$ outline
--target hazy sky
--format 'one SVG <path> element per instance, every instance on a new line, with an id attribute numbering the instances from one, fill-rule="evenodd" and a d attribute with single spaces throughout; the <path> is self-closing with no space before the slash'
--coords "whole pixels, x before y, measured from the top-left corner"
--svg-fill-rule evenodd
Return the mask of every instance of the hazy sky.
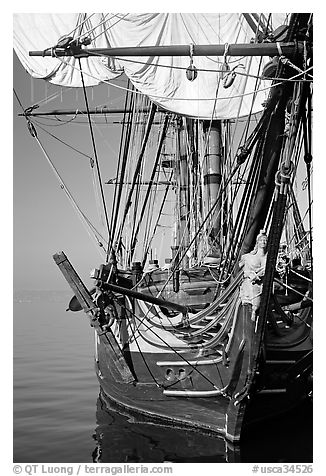
<path id="1" fill-rule="evenodd" d="M 77 271 L 87 282 L 90 269 L 103 262 L 98 248 L 79 219 L 35 139 L 29 133 L 25 118 L 16 116 L 23 111 L 14 96 L 13 127 L 13 194 L 14 216 L 14 289 L 59 289 L 67 289 L 68 286 L 53 260 L 52 256 L 55 252 L 63 250 L 75 266 Z M 39 138 L 72 194 L 84 212 L 98 226 L 99 220 L 94 196 L 92 177 L 89 160 L 63 145 L 40 130 Z M 30 79 L 14 53 L 13 85 L 24 107 L 37 103 L 61 89 L 40 80 Z M 102 178 L 106 180 L 114 176 L 115 164 L 118 151 L 120 126 L 102 125 L 95 128 L 96 143 L 101 164 Z M 49 131 L 88 155 L 93 156 L 89 129 L 87 125 L 72 125 L 66 126 L 54 121 L 39 119 L 41 123 L 53 124 Z M 90 105 L 104 104 L 119 107 L 125 92 L 105 85 L 88 90 Z M 68 108 L 85 108 L 81 89 L 65 92 L 56 99 L 41 105 L 39 111 Z M 110 186 L 104 185 L 108 199 L 110 192 Z"/>

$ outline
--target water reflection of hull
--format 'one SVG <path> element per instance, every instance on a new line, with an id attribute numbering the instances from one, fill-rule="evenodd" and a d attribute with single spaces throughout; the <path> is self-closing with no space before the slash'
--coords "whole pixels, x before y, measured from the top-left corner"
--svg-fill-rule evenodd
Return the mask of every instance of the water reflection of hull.
<path id="1" fill-rule="evenodd" d="M 202 463 L 206 462 L 217 463 L 251 462 L 256 463 L 270 462 L 281 463 L 287 462 L 308 463 L 312 462 L 312 404 L 309 400 L 286 417 L 282 416 L 254 426 L 244 431 L 241 445 L 233 445 L 222 437 L 204 435 L 197 432 L 155 425 L 130 417 L 130 413 L 122 414 L 117 412 L 113 404 L 105 398 L 102 391 L 98 397 L 96 414 L 97 426 L 93 436 L 96 442 L 96 446 L 92 454 L 93 461 L 97 463 L 158 463 L 167 462 Z"/>
<path id="2" fill-rule="evenodd" d="M 198 432 L 156 425 L 130 417 L 129 413 L 124 415 L 115 411 L 113 404 L 105 398 L 105 395 L 101 392 L 97 401 L 97 427 L 94 435 L 97 445 L 93 453 L 93 462 L 137 463 L 142 462 L 148 463 L 155 462 L 235 462 L 239 461 L 239 447 L 233 445 L 221 437 L 210 437 Z"/>

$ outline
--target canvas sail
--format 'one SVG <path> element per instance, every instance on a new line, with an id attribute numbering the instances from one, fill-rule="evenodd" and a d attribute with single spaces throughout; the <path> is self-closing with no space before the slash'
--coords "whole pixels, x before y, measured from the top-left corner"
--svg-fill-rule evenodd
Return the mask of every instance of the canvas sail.
<path id="1" fill-rule="evenodd" d="M 33 77 L 45 79 L 60 86 L 81 87 L 81 78 L 77 60 L 73 57 L 62 58 L 52 57 L 29 57 L 28 52 L 32 50 L 41 50 L 54 47 L 62 36 L 67 35 L 77 38 L 88 36 L 91 40 L 90 47 L 103 48 L 115 47 L 189 45 L 189 54 L 191 45 L 224 44 L 226 54 L 228 44 L 241 43 L 248 43 L 255 38 L 255 31 L 243 14 L 216 13 L 212 14 L 188 13 L 173 13 L 115 14 L 111 13 L 85 14 L 29 14 L 24 13 L 14 15 L 14 47 L 19 58 L 26 69 Z M 204 119 L 224 119 L 241 116 L 261 110 L 270 84 L 260 80 L 262 64 L 269 58 L 229 57 L 223 57 L 193 57 L 193 63 L 199 72 L 194 82 L 187 79 L 185 69 L 190 65 L 190 57 L 171 56 L 159 57 L 131 57 L 117 58 L 95 57 L 82 59 L 82 65 L 86 86 L 93 86 L 105 81 L 110 81 L 124 72 L 139 92 L 146 95 L 153 101 L 165 109 L 183 115 Z M 238 73 L 232 87 L 224 88 L 220 71 L 225 62 Z M 269 18 L 261 15 L 271 31 L 286 22 L 286 14 L 273 14 Z"/>

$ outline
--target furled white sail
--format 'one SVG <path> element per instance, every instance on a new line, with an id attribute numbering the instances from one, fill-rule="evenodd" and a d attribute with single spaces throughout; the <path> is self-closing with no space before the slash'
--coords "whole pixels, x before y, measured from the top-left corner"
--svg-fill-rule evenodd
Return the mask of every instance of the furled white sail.
<path id="1" fill-rule="evenodd" d="M 111 13 L 91 14 L 24 14 L 14 14 L 14 46 L 19 59 L 27 70 L 33 77 L 45 79 L 60 86 L 81 87 L 81 78 L 77 60 L 72 57 L 63 58 L 49 57 L 30 57 L 28 52 L 32 50 L 43 50 L 55 46 L 63 35 L 69 35 L 75 38 L 89 36 L 92 41 L 90 47 L 102 48 L 113 47 L 187 45 L 195 44 L 224 44 L 226 53 L 228 44 L 241 43 L 249 43 L 255 35 L 252 27 L 242 14 L 159 13 L 139 14 L 115 14 Z M 124 71 L 138 91 L 148 96 L 155 102 L 170 111 L 193 117 L 222 119 L 245 115 L 250 111 L 255 112 L 261 109 L 261 104 L 266 97 L 265 84 L 255 77 L 260 74 L 261 59 L 257 57 L 236 58 L 226 57 L 194 57 L 193 61 L 198 71 L 198 77 L 193 81 L 187 80 L 185 69 L 190 65 L 190 57 L 136 57 L 110 59 L 105 57 L 81 58 L 86 86 L 91 86 L 117 77 Z M 220 70 L 224 61 L 228 63 L 231 70 L 236 67 L 237 74 L 233 85 L 226 89 L 222 84 Z M 274 29 L 285 22 L 286 14 L 273 14 L 269 20 L 270 29 Z M 258 89 L 258 95 L 253 93 Z"/>

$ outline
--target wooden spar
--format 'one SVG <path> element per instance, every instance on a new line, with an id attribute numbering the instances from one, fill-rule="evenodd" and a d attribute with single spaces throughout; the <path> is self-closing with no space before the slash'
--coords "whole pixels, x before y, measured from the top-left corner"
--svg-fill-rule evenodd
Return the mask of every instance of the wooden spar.
<path id="1" fill-rule="evenodd" d="M 105 283 L 105 288 L 117 293 L 147 302 L 180 312 L 184 315 L 189 311 L 189 307 L 185 306 L 149 295 L 145 294 L 126 288 L 109 283 Z"/>
<path id="2" fill-rule="evenodd" d="M 70 56 L 88 57 L 94 55 L 98 56 L 119 57 L 125 56 L 130 57 L 134 56 L 138 57 L 145 56 L 190 56 L 190 45 L 172 45 L 170 46 L 152 46 L 130 47 L 100 48 L 82 48 L 74 46 L 66 49 L 58 48 L 54 48 L 56 57 Z M 232 44 L 228 45 L 227 56 L 279 56 L 283 55 L 290 57 L 295 54 L 303 52 L 303 42 L 280 42 L 278 43 L 261 43 L 239 44 Z M 192 56 L 224 56 L 225 52 L 225 44 L 217 44 L 213 45 L 193 45 Z M 28 56 L 53 56 L 53 47 L 42 51 L 30 51 Z"/>
<path id="3" fill-rule="evenodd" d="M 58 266 L 86 314 L 90 317 L 91 324 L 96 330 L 99 335 L 103 334 L 103 331 L 99 324 L 97 317 L 97 307 L 94 302 L 90 293 L 68 259 L 64 252 L 61 252 L 53 255 L 54 260 Z M 118 373 L 121 382 L 130 383 L 135 380 L 123 355 L 116 339 L 111 330 L 105 330 L 105 334 L 107 341 L 109 350 L 112 358 L 112 362 Z"/>
<path id="4" fill-rule="evenodd" d="M 19 113 L 18 116 L 49 116 L 56 115 L 54 116 L 71 115 L 87 115 L 87 111 L 79 109 L 71 110 L 73 109 L 66 109 L 47 111 L 36 111 L 37 110 L 32 108 L 28 108 L 24 113 Z M 131 111 L 127 109 L 126 110 L 119 108 L 113 109 L 106 106 L 101 106 L 103 107 L 98 107 L 94 109 L 90 109 L 89 113 L 92 115 L 97 115 L 120 114 L 128 113 Z M 148 108 L 142 108 L 144 109 L 139 109 L 139 112 L 147 113 L 151 110 Z M 164 112 L 166 111 L 158 106 L 156 112 Z"/>
<path id="5" fill-rule="evenodd" d="M 54 259 L 67 281 L 82 307 L 85 313 L 95 316 L 97 308 L 89 292 L 71 264 L 64 252 L 53 255 Z M 105 283 L 105 287 L 112 291 L 144 301 L 159 305 L 163 307 L 172 309 L 185 314 L 188 312 L 188 307 L 148 295 L 143 294 L 126 288 L 109 283 Z"/>
<path id="6" fill-rule="evenodd" d="M 97 308 L 94 302 L 90 293 L 87 289 L 79 276 L 71 264 L 69 260 L 63 251 L 62 252 L 54 254 L 53 258 L 74 293 L 80 304 L 85 313 L 92 316 L 92 321 L 95 322 L 96 320 L 96 314 Z"/>

